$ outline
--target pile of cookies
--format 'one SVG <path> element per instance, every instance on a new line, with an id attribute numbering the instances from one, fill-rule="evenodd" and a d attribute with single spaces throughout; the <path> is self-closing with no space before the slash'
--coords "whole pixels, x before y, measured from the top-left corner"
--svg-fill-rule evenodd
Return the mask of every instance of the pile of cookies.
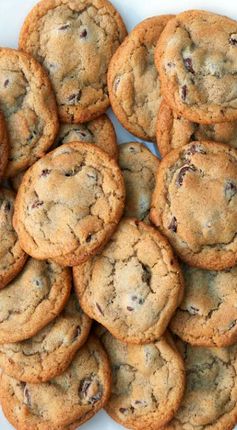
<path id="1" fill-rule="evenodd" d="M 176 16 L 166 15 L 146 19 L 127 35 L 123 20 L 108 0 L 41 0 L 28 15 L 21 30 L 18 50 L 0 48 L 0 233 L 0 400 L 5 416 L 17 430 L 74 430 L 104 407 L 110 416 L 125 427 L 136 430 L 232 430 L 237 421 L 237 287 L 237 138 L 237 21 L 205 11 L 187 11 Z M 161 161 L 140 142 L 118 144 L 113 125 L 105 113 L 110 103 L 115 114 L 124 127 L 138 138 L 157 143 Z"/>

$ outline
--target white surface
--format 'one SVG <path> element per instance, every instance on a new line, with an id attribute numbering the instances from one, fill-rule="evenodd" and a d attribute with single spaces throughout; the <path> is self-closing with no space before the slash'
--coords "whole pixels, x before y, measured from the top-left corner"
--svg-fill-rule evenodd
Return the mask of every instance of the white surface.
<path id="1" fill-rule="evenodd" d="M 114 5 L 121 14 L 126 24 L 129 31 L 138 23 L 147 17 L 155 15 L 180 12 L 187 9 L 203 9 L 226 15 L 237 20 L 237 4 L 234 0 L 226 2 L 222 0 L 181 0 L 162 0 L 111 0 Z M 0 46 L 13 47 L 17 47 L 18 37 L 19 31 L 25 17 L 33 5 L 38 2 L 35 0 L 0 0 Z M 80 427 L 80 430 L 121 430 L 123 427 L 115 423 L 103 410 L 87 423 Z M 129 141 L 140 140 L 135 138 L 122 127 L 110 112 L 110 116 L 113 120 L 116 128 L 119 143 Z M 0 430 L 13 430 L 13 427 L 6 421 L 0 409 Z M 149 148 L 155 151 L 154 144 L 148 144 Z"/>

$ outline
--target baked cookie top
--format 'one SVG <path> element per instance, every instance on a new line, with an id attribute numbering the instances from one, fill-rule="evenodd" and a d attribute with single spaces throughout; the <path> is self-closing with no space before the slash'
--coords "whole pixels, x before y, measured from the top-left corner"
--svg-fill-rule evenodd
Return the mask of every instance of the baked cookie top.
<path id="1" fill-rule="evenodd" d="M 237 149 L 237 121 L 231 122 L 226 122 L 214 124 L 200 124 L 190 121 L 178 114 L 169 107 L 165 101 L 162 101 L 158 112 L 157 123 L 157 145 L 161 155 L 163 157 L 173 149 L 175 149 L 193 141 L 208 140 L 215 142 L 225 143 Z"/>
<path id="2" fill-rule="evenodd" d="M 237 120 L 237 22 L 229 18 L 209 12 L 200 10 L 191 10 L 182 13 L 170 20 L 160 38 L 155 53 L 155 60 L 160 76 L 162 94 L 171 108 L 191 121 L 207 124 Z"/>
<path id="3" fill-rule="evenodd" d="M 236 424 L 237 416 L 237 385 L 236 381 L 237 363 L 237 354 L 236 345 L 228 348 L 210 348 L 194 347 L 190 345 L 181 343 L 180 340 L 179 345 L 185 364 L 187 378 L 185 394 L 180 407 L 173 420 L 161 430 L 232 430 Z"/>
<path id="4" fill-rule="evenodd" d="M 6 125 L 4 118 L 4 116 L 0 110 L 0 181 L 4 175 L 7 166 L 9 153 L 9 144 L 7 132 Z"/>
<path id="5" fill-rule="evenodd" d="M 16 208 L 14 216 L 14 225 L 18 233 L 21 244 L 28 254 L 40 259 L 50 258 L 62 265 L 76 265 L 88 259 L 90 255 L 94 254 L 108 241 L 123 213 L 125 196 L 124 184 L 122 174 L 116 162 L 95 145 L 74 142 L 63 145 L 51 152 L 34 164 L 25 174 L 16 199 Z"/>
<path id="6" fill-rule="evenodd" d="M 28 257 L 20 246 L 18 238 L 12 224 L 12 219 L 14 207 L 15 200 L 15 196 L 13 192 L 8 189 L 4 188 L 0 188 L 0 239 L 1 237 L 0 246 L 0 289 L 6 286 L 20 271 L 24 265 Z"/>
<path id="7" fill-rule="evenodd" d="M 161 15 L 144 20 L 133 29 L 115 53 L 109 65 L 108 78 L 108 85 L 110 101 L 114 112 L 119 120 L 126 129 L 135 135 L 143 139 L 154 141 L 156 133 L 156 121 L 158 109 L 161 100 L 159 76 L 154 63 L 154 51 L 158 40 L 162 31 L 172 15 Z"/>
<path id="8" fill-rule="evenodd" d="M 83 124 L 60 124 L 59 132 L 57 138 L 55 142 L 56 147 L 66 143 L 79 141 L 80 142 L 87 142 L 92 143 L 96 145 L 107 153 L 113 158 L 117 159 L 118 155 L 118 148 L 115 131 L 112 123 L 106 115 L 102 115 L 94 120 L 93 120 Z"/>
<path id="9" fill-rule="evenodd" d="M 98 116 L 106 110 L 109 105 L 107 85 L 107 71 L 109 62 L 113 54 L 123 40 L 127 33 L 123 22 L 119 14 L 108 0 L 42 0 L 34 7 L 26 18 L 20 33 L 19 48 L 31 54 L 47 69 L 55 91 L 58 104 L 59 114 L 62 121 L 72 123 L 88 121 Z"/>
<path id="10" fill-rule="evenodd" d="M 0 345 L 0 366 L 7 374 L 21 381 L 35 383 L 47 381 L 60 374 L 68 367 L 76 352 L 85 342 L 89 333 L 91 325 L 91 321 L 89 317 L 84 314 L 74 293 L 71 295 L 65 307 L 58 317 L 57 317 L 34 336 L 27 340 L 16 343 L 11 343 Z"/>
<path id="11" fill-rule="evenodd" d="M 237 267 L 223 271 L 210 271 L 193 268 L 184 265 L 183 270 L 185 282 L 185 287 L 184 298 L 171 322 L 170 328 L 180 337 L 184 340 L 194 345 L 207 346 L 216 346 L 220 347 L 232 344 L 237 341 L 237 312 L 235 304 L 237 300 Z"/>
<path id="12" fill-rule="evenodd" d="M 91 336 L 84 346 L 78 351 L 72 362 L 66 371 L 48 382 L 36 384 L 32 384 L 20 382 L 4 374 L 1 375 L 0 398 L 4 413 L 13 426 L 22 430 L 61 430 L 75 421 L 80 419 L 81 423 L 92 417 L 107 402 L 110 395 L 111 379 L 110 367 L 107 356 L 98 339 Z"/>
<path id="13" fill-rule="evenodd" d="M 52 144 L 56 136 L 58 129 L 57 109 L 54 94 L 48 77 L 46 73 L 39 63 L 31 56 L 23 52 L 7 48 L 0 48 L 0 107 L 4 114 L 6 122 L 9 138 L 10 150 L 8 164 L 5 174 L 6 177 L 12 177 L 32 164 L 47 151 Z"/>
<path id="14" fill-rule="evenodd" d="M 126 199 L 124 216 L 133 217 L 146 222 L 149 223 L 149 215 L 152 191 L 154 192 L 156 175 L 159 164 L 159 159 L 150 152 L 143 144 L 136 142 L 132 142 L 119 145 L 119 164 L 123 174 L 125 183 L 126 193 Z"/>
<path id="15" fill-rule="evenodd" d="M 49 261 L 38 261 L 30 258 L 19 275 L 6 287 L 0 291 L 0 344 L 16 342 L 32 337 L 59 314 L 65 305 L 70 294 L 71 284 L 70 274 L 69 270 Z"/>
<path id="16" fill-rule="evenodd" d="M 237 261 L 237 237 L 236 233 L 237 207 L 237 151 L 227 145 L 217 143 L 201 141 L 202 142 L 194 142 L 172 151 L 161 161 L 158 171 L 156 187 L 152 197 L 150 216 L 152 221 L 161 231 L 167 237 L 181 259 L 193 266 L 213 270 L 221 270 L 235 265 Z"/>
<path id="17" fill-rule="evenodd" d="M 131 345 L 123 343 L 113 337 L 108 331 L 101 327 L 97 331 L 102 342 L 109 357 L 112 369 L 112 394 L 105 408 L 109 415 L 118 422 L 127 428 L 139 430 L 149 429 L 150 430 L 155 430 L 169 421 L 173 417 L 181 402 L 185 385 L 185 373 L 183 361 L 180 355 L 167 335 L 163 336 L 159 341 L 145 345 Z"/>
<path id="18" fill-rule="evenodd" d="M 129 343 L 148 343 L 160 337 L 164 332 L 172 316 L 182 297 L 183 289 L 183 281 L 181 271 L 170 246 L 164 237 L 154 228 L 134 219 L 124 218 L 120 223 L 111 240 L 99 255 L 92 258 L 82 265 L 73 268 L 74 283 L 76 292 L 83 310 L 92 318 L 104 325 L 115 337 Z"/>

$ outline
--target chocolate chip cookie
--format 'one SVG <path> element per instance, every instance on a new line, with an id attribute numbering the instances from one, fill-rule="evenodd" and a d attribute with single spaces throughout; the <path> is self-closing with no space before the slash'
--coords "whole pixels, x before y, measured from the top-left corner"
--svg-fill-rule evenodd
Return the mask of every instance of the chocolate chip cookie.
<path id="1" fill-rule="evenodd" d="M 27 54 L 13 49 L 5 48 L 0 48 L 0 107 L 4 114 L 6 122 L 9 137 L 10 151 L 7 169 L 5 173 L 5 177 L 12 177 L 32 164 L 47 151 L 52 144 L 56 136 L 58 129 L 57 111 L 55 98 L 47 75 L 39 63 Z"/>
<path id="2" fill-rule="evenodd" d="M 95 337 L 91 336 L 87 342 L 77 353 L 68 369 L 61 375 L 56 377 L 48 382 L 36 384 L 32 384 L 20 382 L 3 373 L 1 377 L 0 392 L 0 397 L 4 414 L 14 427 L 21 430 L 61 430 L 66 426 L 67 430 L 75 421 L 79 420 L 81 424 L 93 416 L 107 402 L 110 395 L 111 379 L 111 375 L 110 368 L 107 356 L 99 341 Z"/>
<path id="3" fill-rule="evenodd" d="M 236 345 L 228 348 L 210 348 L 194 347 L 190 345 L 181 343 L 180 340 L 179 345 L 185 363 L 187 379 L 185 394 L 180 407 L 174 419 L 166 426 L 161 430 L 232 430 L 237 422 L 237 350 Z"/>
<path id="4" fill-rule="evenodd" d="M 110 155 L 110 156 L 117 159 L 118 155 L 118 146 L 116 140 L 116 136 L 114 128 L 112 123 L 109 118 L 105 115 L 101 115 L 100 117 L 87 123 L 81 124 L 61 124 L 59 131 L 58 136 L 55 142 L 55 146 L 75 141 L 93 143 Z"/>
<path id="5" fill-rule="evenodd" d="M 160 76 L 162 94 L 171 108 L 191 121 L 206 124 L 237 120 L 237 62 L 236 58 L 237 46 L 237 22 L 229 18 L 205 11 L 199 10 L 191 10 L 180 14 L 170 20 L 160 38 L 155 53 L 155 60 Z"/>
<path id="6" fill-rule="evenodd" d="M 109 239 L 116 227 L 123 213 L 125 196 L 124 181 L 120 170 L 114 159 L 110 158 L 107 154 L 95 145 L 74 142 L 60 146 L 35 163 L 25 174 L 17 195 L 14 218 L 14 225 L 19 236 L 20 242 L 23 248 L 30 255 L 40 259 L 50 258 L 62 265 L 78 265 L 100 250 Z"/>
<path id="7" fill-rule="evenodd" d="M 70 123 L 85 122 L 93 119 L 105 112 L 109 105 L 109 101 L 107 85 L 107 70 L 110 59 L 127 34 L 125 26 L 120 16 L 111 3 L 106 0 L 79 0 L 75 1 L 63 0 L 42 0 L 31 11 L 24 22 L 19 39 L 19 45 L 22 50 L 31 54 L 45 67 L 48 72 L 56 94 L 60 118 L 64 122 Z"/>
<path id="8" fill-rule="evenodd" d="M 16 342 L 27 339 L 33 336 L 56 317 L 62 310 L 69 296 L 71 287 L 71 280 L 69 270 L 49 261 L 38 261 L 33 259 L 29 259 L 20 274 L 6 287 L 0 291 L 0 344 Z"/>
<path id="9" fill-rule="evenodd" d="M 237 300 L 237 267 L 223 271 L 216 272 L 192 268 L 184 265 L 183 270 L 185 281 L 185 292 L 183 300 L 171 322 L 170 328 L 180 337 L 184 340 L 194 345 L 207 346 L 215 346 L 222 347 L 236 343 L 237 339 L 237 312 L 235 304 Z"/>
<path id="10" fill-rule="evenodd" d="M 33 337 L 27 340 L 16 343 L 0 345 L 0 366 L 7 374 L 21 381 L 34 383 L 47 381 L 62 373 L 69 365 L 78 349 L 84 344 L 90 331 L 91 323 L 90 318 L 85 315 L 81 308 L 75 295 L 72 294 L 62 313 Z"/>
<path id="11" fill-rule="evenodd" d="M 142 143 L 135 142 L 119 145 L 119 164 L 123 174 L 125 183 L 126 191 L 125 216 L 131 216 L 149 223 L 149 215 L 152 191 L 154 191 L 156 174 L 159 165 L 159 161 Z"/>
<path id="12" fill-rule="evenodd" d="M 14 207 L 15 197 L 14 193 L 8 189 L 4 188 L 0 188 L 0 239 L 1 237 L 0 246 L 0 289 L 6 286 L 21 270 L 27 260 L 27 256 L 20 246 L 18 238 L 16 233 L 12 225 L 12 219 Z"/>
<path id="13" fill-rule="evenodd" d="M 154 51 L 158 40 L 162 31 L 172 15 L 163 15 L 146 19 L 134 28 L 122 44 L 117 50 L 112 59 L 109 66 L 108 77 L 108 85 L 110 101 L 114 112 L 119 120 L 126 129 L 133 134 L 143 139 L 148 140 L 155 141 L 157 113 L 161 99 L 159 77 L 154 62 Z"/>
<path id="14" fill-rule="evenodd" d="M 155 430 L 169 421 L 174 415 L 180 405 L 184 390 L 185 382 L 185 373 L 183 361 L 167 334 L 158 341 L 145 345 L 131 345 L 122 343 L 113 337 L 108 331 L 99 326 L 96 331 L 109 357 L 112 368 L 112 394 L 105 408 L 109 415 L 118 422 L 129 429 L 142 430 L 146 429 Z"/>
<path id="15" fill-rule="evenodd" d="M 193 141 L 206 140 L 228 144 L 237 149 L 237 121 L 233 122 L 226 122 L 214 124 L 200 124 L 190 121 L 178 114 L 169 107 L 165 101 L 162 101 L 158 112 L 157 123 L 157 145 L 161 155 L 163 157 L 173 149 L 175 149 Z"/>
<path id="16" fill-rule="evenodd" d="M 4 175 L 7 166 L 9 153 L 9 145 L 7 132 L 6 128 L 6 124 L 2 112 L 0 112 L 0 181 Z"/>
<path id="17" fill-rule="evenodd" d="M 183 281 L 181 271 L 168 243 L 162 235 L 152 227 L 134 219 L 124 218 L 110 241 L 100 254 L 92 258 L 82 265 L 73 268 L 74 284 L 82 308 L 89 316 L 102 324 L 117 338 L 128 343 L 135 343 L 139 344 L 151 342 L 162 336 L 176 308 L 180 303 L 183 292 Z"/>
<path id="18" fill-rule="evenodd" d="M 237 262 L 237 155 L 237 151 L 227 145 L 203 141 L 194 142 L 172 151 L 161 161 L 158 171 L 155 190 L 153 194 L 150 215 L 152 221 L 168 239 L 181 259 L 192 266 L 213 270 L 220 270 L 234 266 Z"/>

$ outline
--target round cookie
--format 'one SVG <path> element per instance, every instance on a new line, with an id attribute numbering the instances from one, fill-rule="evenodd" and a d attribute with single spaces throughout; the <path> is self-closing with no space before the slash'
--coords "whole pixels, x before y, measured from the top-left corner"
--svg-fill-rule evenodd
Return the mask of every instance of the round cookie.
<path id="1" fill-rule="evenodd" d="M 48 72 L 56 94 L 60 119 L 64 122 L 69 123 L 85 122 L 93 119 L 105 112 L 109 105 L 109 101 L 107 85 L 107 72 L 110 59 L 127 34 L 126 29 L 121 17 L 111 3 L 106 0 L 78 0 L 73 2 L 68 0 L 42 0 L 34 7 L 26 18 L 20 33 L 19 48 L 33 55 L 45 67 Z"/>
<path id="2" fill-rule="evenodd" d="M 145 430 L 143 429 L 155 430 L 162 425 L 166 424 L 173 417 L 179 406 L 183 396 L 185 384 L 185 373 L 184 364 L 172 341 L 168 335 L 163 336 L 158 342 L 142 345 L 133 345 L 125 344 L 116 339 L 107 331 L 100 326 L 97 330 L 101 341 L 109 357 L 112 369 L 112 394 L 105 408 L 108 414 L 115 420 L 127 428 L 137 430 Z"/>
<path id="3" fill-rule="evenodd" d="M 233 122 L 226 122 L 214 124 L 200 124 L 192 122 L 181 116 L 170 108 L 165 101 L 162 101 L 158 112 L 157 123 L 157 145 L 160 153 L 163 157 L 173 149 L 175 149 L 193 141 L 208 140 L 215 142 L 225 143 L 237 149 L 237 121 Z"/>
<path id="4" fill-rule="evenodd" d="M 237 120 L 237 62 L 236 58 L 237 46 L 237 22 L 226 17 L 202 10 L 192 10 L 181 13 L 169 21 L 160 38 L 155 53 L 155 61 L 160 77 L 162 94 L 171 108 L 191 121 L 206 124 Z"/>
<path id="5" fill-rule="evenodd" d="M 27 256 L 20 246 L 18 238 L 16 233 L 12 225 L 12 219 L 14 207 L 15 200 L 15 196 L 13 192 L 8 189 L 4 188 L 0 188 L 0 236 L 1 240 L 0 245 L 0 289 L 4 287 L 20 272 L 24 265 L 27 259 Z"/>
<path id="6" fill-rule="evenodd" d="M 65 305 L 69 296 L 71 287 L 71 279 L 69 270 L 61 267 L 52 262 L 35 260 L 30 258 L 19 275 L 6 287 L 0 291 L 0 344 L 18 342 L 32 337 L 57 316 L 61 312 Z"/>
<path id="7" fill-rule="evenodd" d="M 228 145 L 203 141 L 194 142 L 172 151 L 161 161 L 158 171 L 156 185 L 152 198 L 150 217 L 152 221 L 168 239 L 180 258 L 192 266 L 212 270 L 220 270 L 234 266 L 237 262 L 237 237 L 236 233 L 237 207 L 237 151 Z"/>
<path id="8" fill-rule="evenodd" d="M 45 153 L 52 144 L 57 134 L 58 128 L 57 109 L 55 99 L 49 79 L 46 73 L 38 62 L 28 54 L 13 49 L 5 48 L 0 48 L 0 105 L 5 117 L 9 138 L 10 150 L 8 164 L 5 174 L 6 177 L 12 177 L 32 164 Z"/>
<path id="9" fill-rule="evenodd" d="M 171 322 L 170 327 L 172 331 L 185 341 L 194 345 L 212 347 L 216 346 L 221 347 L 236 343 L 237 339 L 237 311 L 235 305 L 237 301 L 237 266 L 231 269 L 217 272 L 213 271 L 209 271 L 193 268 L 184 265 L 183 270 L 185 282 L 185 288 L 184 297 Z"/>
<path id="10" fill-rule="evenodd" d="M 112 59 L 109 66 L 108 77 L 108 85 L 110 101 L 114 112 L 117 117 L 122 124 L 128 131 L 142 139 L 151 141 L 155 141 L 157 113 L 161 99 L 159 77 L 154 62 L 154 51 L 158 40 L 162 31 L 172 15 L 161 15 L 144 20 L 134 28 L 117 50 Z"/>
<path id="11" fill-rule="evenodd" d="M 149 223 L 149 213 L 152 193 L 155 187 L 155 182 L 156 174 L 159 164 L 159 159 L 150 152 L 143 144 L 136 142 L 132 142 L 119 145 L 119 164 L 123 174 L 125 183 L 126 193 L 125 211 L 123 215 L 130 217 L 134 217 L 145 222 Z"/>
<path id="12" fill-rule="evenodd" d="M 26 384 L 18 381 L 5 374 L 1 375 L 0 398 L 4 414 L 14 427 L 23 430 L 61 430 L 79 420 L 81 424 L 93 416 L 107 402 L 110 395 L 111 381 L 111 375 L 109 362 L 107 356 L 98 339 L 91 336 L 87 342 L 77 353 L 68 369 L 61 375 L 56 377 L 48 382 L 36 384 Z"/>
<path id="13" fill-rule="evenodd" d="M 187 378 L 185 394 L 180 407 L 174 418 L 169 424 L 162 428 L 162 430 L 232 430 L 237 422 L 237 350 L 236 345 L 228 348 L 210 348 L 194 347 L 188 344 L 184 344 L 179 341 L 179 347 L 183 357 L 185 364 Z"/>
<path id="14" fill-rule="evenodd" d="M 171 248 L 163 236 L 152 227 L 134 219 L 124 218 L 120 223 L 111 240 L 99 255 L 92 258 L 82 265 L 73 268 L 74 285 L 82 308 L 89 316 L 102 324 L 117 338 L 128 343 L 135 343 L 139 344 L 151 342 L 162 336 L 175 310 L 180 303 L 183 293 L 183 281 L 182 274 Z"/>
<path id="15" fill-rule="evenodd" d="M 91 320 L 84 313 L 81 309 L 76 296 L 72 294 L 62 313 L 33 337 L 24 341 L 16 343 L 0 345 L 0 366 L 7 374 L 21 381 L 34 383 L 47 381 L 62 373 L 68 367 L 77 351 L 85 342 L 88 336 L 91 325 Z"/>
<path id="16" fill-rule="evenodd" d="M 118 148 L 115 131 L 112 123 L 109 118 L 105 115 L 101 115 L 100 117 L 87 123 L 81 124 L 61 124 L 59 131 L 58 136 L 55 142 L 56 147 L 62 144 L 79 141 L 80 142 L 87 142 L 96 144 L 100 148 L 107 153 L 112 157 L 116 159 L 118 158 Z"/>
<path id="17" fill-rule="evenodd" d="M 4 175 L 7 166 L 9 153 L 9 145 L 7 132 L 6 128 L 6 124 L 2 113 L 0 110 L 0 181 Z"/>
<path id="18" fill-rule="evenodd" d="M 74 142 L 63 145 L 51 152 L 34 164 L 25 174 L 17 195 L 14 218 L 14 224 L 22 246 L 30 256 L 40 259 L 50 258 L 62 265 L 77 265 L 85 261 L 101 249 L 109 239 L 116 227 L 123 213 L 125 196 L 124 183 L 121 171 L 115 161 L 95 145 Z"/>

